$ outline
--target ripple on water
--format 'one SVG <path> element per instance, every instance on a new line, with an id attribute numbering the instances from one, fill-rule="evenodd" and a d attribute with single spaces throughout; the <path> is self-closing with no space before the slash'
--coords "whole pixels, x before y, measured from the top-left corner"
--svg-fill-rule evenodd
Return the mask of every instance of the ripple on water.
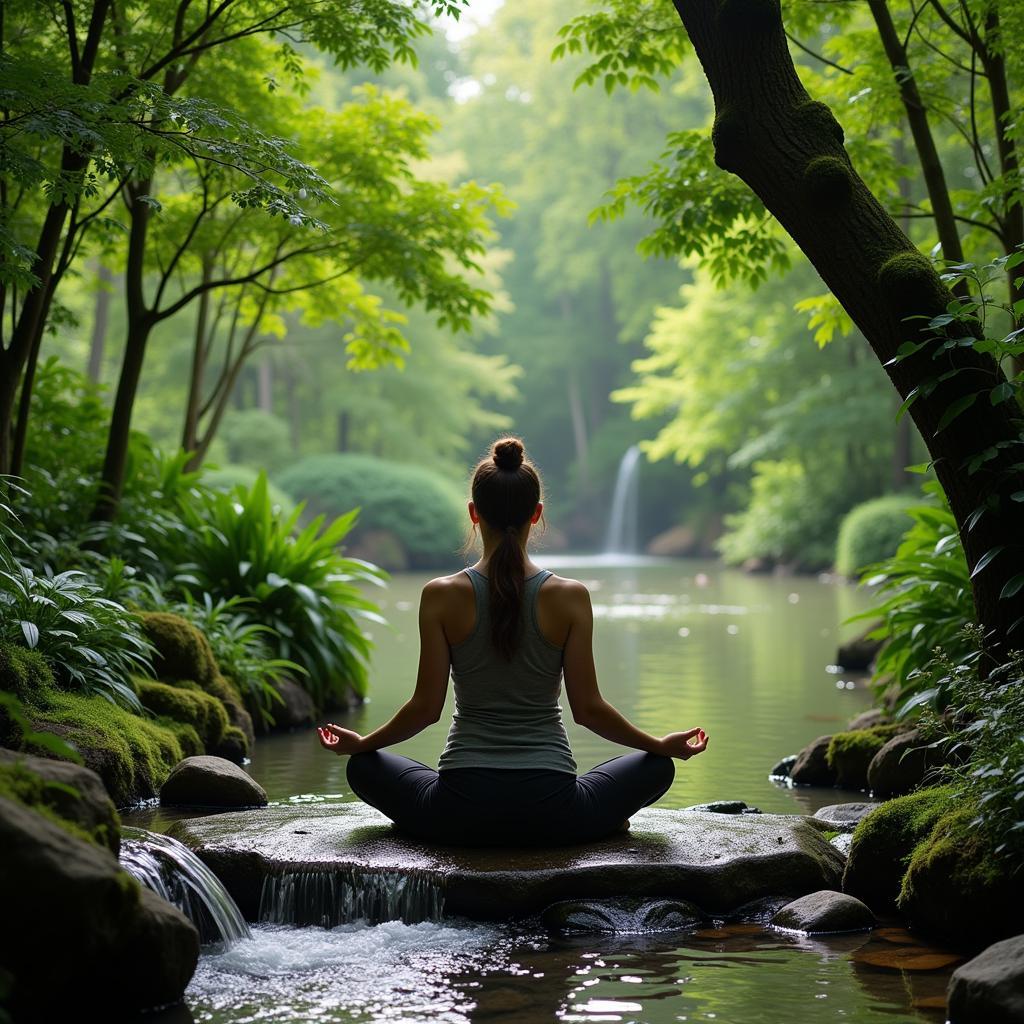
<path id="1" fill-rule="evenodd" d="M 499 968 L 508 963 L 503 932 L 493 926 L 426 923 L 409 925 L 394 920 L 373 926 L 358 922 L 327 929 L 264 925 L 254 927 L 252 937 L 222 952 L 204 955 L 185 996 L 196 1021 L 405 1021 L 468 1022 L 473 999 L 452 985 L 451 979 L 465 973 Z"/>

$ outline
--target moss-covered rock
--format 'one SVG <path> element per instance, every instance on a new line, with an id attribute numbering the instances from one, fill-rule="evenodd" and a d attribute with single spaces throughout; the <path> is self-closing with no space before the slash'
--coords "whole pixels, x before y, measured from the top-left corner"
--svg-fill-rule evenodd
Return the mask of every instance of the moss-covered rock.
<path id="1" fill-rule="evenodd" d="M 46 1021 L 67 1018 L 71 1000 L 73 1018 L 123 1021 L 136 1011 L 179 1000 L 197 964 L 200 936 L 189 920 L 122 870 L 111 851 L 76 836 L 20 802 L 0 796 L 0 904 L 4 908 L 5 926 L 0 932 L 0 973 L 11 979 L 8 1008 L 15 1021 Z"/>
<path id="2" fill-rule="evenodd" d="M 211 749 L 219 744 L 229 726 L 226 709 L 219 699 L 197 688 L 193 689 L 173 686 L 169 684 L 140 679 L 137 691 L 142 704 L 156 715 L 192 725 L 206 748 Z"/>
<path id="3" fill-rule="evenodd" d="M 951 787 L 936 787 L 886 802 L 862 820 L 855 829 L 842 883 L 843 891 L 860 899 L 877 911 L 884 912 L 894 909 L 899 896 L 907 864 L 917 844 L 927 837 L 938 820 L 947 810 L 954 795 Z"/>
<path id="4" fill-rule="evenodd" d="M 243 733 L 246 745 L 242 757 L 247 753 L 254 741 L 253 724 L 237 685 L 221 674 L 208 640 L 199 629 L 180 616 L 162 612 L 148 612 L 141 615 L 143 630 L 156 652 L 153 661 L 156 673 L 160 681 L 189 689 L 193 685 L 221 701 L 226 710 L 228 723 Z"/>
<path id="5" fill-rule="evenodd" d="M 997 856 L 989 839 L 975 824 L 977 809 L 973 802 L 961 802 L 951 805 L 947 802 L 944 813 L 925 837 L 915 846 L 903 879 L 897 905 L 913 926 L 962 948 L 978 948 L 1019 933 L 1021 929 L 1021 911 L 1024 906 L 1024 873 L 1018 864 Z"/>
<path id="6" fill-rule="evenodd" d="M 86 767 L 0 748 L 0 795 L 19 801 L 78 836 L 106 847 L 116 856 L 120 846 L 120 821 L 116 810 L 99 776 Z"/>
<path id="7" fill-rule="evenodd" d="M 826 760 L 835 773 L 837 785 L 843 788 L 862 790 L 867 788 L 867 770 L 874 756 L 901 730 L 906 727 L 898 724 L 882 724 L 869 728 L 838 733 L 832 736 L 826 754 Z"/>
<path id="8" fill-rule="evenodd" d="M 55 685 L 54 677 L 45 660 L 38 652 L 25 649 L 12 644 L 0 643 L 0 689 L 13 693 L 23 702 L 30 702 L 36 694 Z"/>

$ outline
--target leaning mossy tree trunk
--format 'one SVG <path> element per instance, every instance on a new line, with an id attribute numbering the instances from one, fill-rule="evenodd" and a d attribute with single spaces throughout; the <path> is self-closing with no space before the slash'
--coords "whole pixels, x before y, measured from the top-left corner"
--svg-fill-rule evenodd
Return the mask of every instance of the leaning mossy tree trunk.
<path id="1" fill-rule="evenodd" d="M 914 396 L 909 410 L 930 451 L 934 467 L 956 517 L 969 565 L 976 574 L 972 580 L 977 616 L 997 648 L 1024 635 L 1024 545 L 1019 527 L 1023 505 L 1011 498 L 1023 492 L 1020 408 L 1012 399 L 994 403 L 1005 380 L 995 361 L 969 344 L 945 346 L 965 330 L 955 319 L 944 335 L 927 325 L 930 319 L 944 314 L 954 299 L 927 258 L 920 254 L 856 173 L 844 147 L 843 130 L 826 104 L 812 100 L 798 78 L 788 47 L 778 0 L 673 0 L 711 87 L 716 111 L 713 133 L 716 164 L 744 180 L 800 247 L 868 341 L 904 400 Z M 988 456 L 971 470 L 982 452 Z"/>

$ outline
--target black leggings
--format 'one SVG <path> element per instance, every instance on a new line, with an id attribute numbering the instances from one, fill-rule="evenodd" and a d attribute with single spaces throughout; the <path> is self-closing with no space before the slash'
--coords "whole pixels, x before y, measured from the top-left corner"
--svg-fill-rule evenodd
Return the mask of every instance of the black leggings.
<path id="1" fill-rule="evenodd" d="M 615 833 L 637 809 L 655 802 L 668 790 L 674 778 L 674 762 L 668 757 L 638 751 L 603 762 L 580 777 L 567 772 L 538 769 L 461 768 L 438 771 L 409 758 L 383 751 L 352 754 L 346 767 L 350 788 L 361 800 L 381 811 L 401 829 L 415 837 L 435 843 L 455 845 L 526 845 L 580 843 Z"/>

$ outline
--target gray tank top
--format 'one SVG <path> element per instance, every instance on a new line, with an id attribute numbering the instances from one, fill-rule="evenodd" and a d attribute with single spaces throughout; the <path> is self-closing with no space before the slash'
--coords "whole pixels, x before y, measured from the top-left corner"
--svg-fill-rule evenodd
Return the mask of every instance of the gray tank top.
<path id="1" fill-rule="evenodd" d="M 510 662 L 504 659 L 495 651 L 490 638 L 488 579 L 473 568 L 464 569 L 473 584 L 477 619 L 471 636 L 450 649 L 456 710 L 438 768 L 482 767 L 541 769 L 575 773 L 577 769 L 563 724 L 559 702 L 562 672 L 562 649 L 549 642 L 539 631 L 536 615 L 537 592 L 552 572 L 543 569 L 525 580 L 522 638 Z"/>

